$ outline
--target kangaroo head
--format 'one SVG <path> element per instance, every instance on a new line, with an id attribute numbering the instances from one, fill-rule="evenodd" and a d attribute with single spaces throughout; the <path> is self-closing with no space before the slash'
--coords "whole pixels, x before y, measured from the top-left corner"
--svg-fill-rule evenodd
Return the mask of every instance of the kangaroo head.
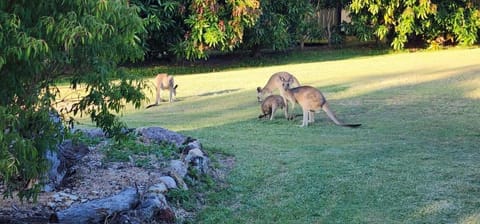
<path id="1" fill-rule="evenodd" d="M 293 82 L 293 81 L 292 77 L 284 77 L 280 76 L 279 78 L 282 84 L 282 88 L 285 90 L 286 90 L 290 89 L 291 85 Z"/>
<path id="2" fill-rule="evenodd" d="M 262 91 L 263 91 L 261 87 L 257 87 L 257 100 L 258 102 L 262 102 L 263 98 L 263 94 Z"/>
<path id="3" fill-rule="evenodd" d="M 257 87 L 257 98 L 258 102 L 262 102 L 265 98 L 272 94 L 272 91 L 268 88 L 264 88 L 262 89 L 261 87 Z"/>

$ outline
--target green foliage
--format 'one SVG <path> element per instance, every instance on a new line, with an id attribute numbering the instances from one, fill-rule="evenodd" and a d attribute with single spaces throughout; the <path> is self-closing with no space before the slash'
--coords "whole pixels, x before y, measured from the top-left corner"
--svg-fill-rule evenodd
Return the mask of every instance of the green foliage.
<path id="1" fill-rule="evenodd" d="M 172 159 L 178 156 L 179 150 L 174 144 L 164 143 L 164 142 L 157 144 L 143 144 L 137 141 L 135 137 L 129 134 L 126 139 L 123 141 L 114 142 L 102 148 L 106 156 L 105 159 L 106 162 L 125 162 L 133 160 L 136 166 L 149 168 L 151 164 L 168 159 Z"/>
<path id="2" fill-rule="evenodd" d="M 441 27 L 449 32 L 444 32 L 444 36 L 450 35 L 454 37 L 456 42 L 457 42 L 461 45 L 468 46 L 475 44 L 478 40 L 478 32 L 480 28 L 480 12 L 477 8 L 472 5 L 467 4 L 463 3 L 449 2 L 445 1 L 441 3 L 442 8 L 439 9 L 438 17 L 435 21 L 436 26 Z"/>
<path id="3" fill-rule="evenodd" d="M 66 139 L 70 139 L 73 141 L 74 145 L 83 144 L 87 145 L 88 146 L 95 146 L 99 144 L 104 139 L 100 137 L 92 137 L 88 136 L 81 131 L 76 131 L 74 132 L 67 132 L 65 136 Z"/>
<path id="4" fill-rule="evenodd" d="M 245 47 L 255 51 L 264 48 L 276 50 L 283 50 L 291 46 L 305 36 L 311 34 L 309 28 L 312 24 L 312 21 L 308 19 L 312 15 L 314 7 L 309 1 L 305 1 L 283 0 L 279 1 L 263 0 L 261 6 L 262 13 L 256 24 L 252 27 L 247 29 L 245 36 Z"/>
<path id="5" fill-rule="evenodd" d="M 18 111 L 16 107 L 10 107 L 0 106 L 0 142 L 0 179 L 6 187 L 3 197 L 12 197 L 15 191 L 19 191 L 18 195 L 20 199 L 27 198 L 34 198 L 40 187 L 38 183 L 42 173 L 47 169 L 48 165 L 44 158 L 47 149 L 55 147 L 59 140 L 60 129 L 53 123 L 48 115 L 48 111 L 38 111 L 30 109 L 26 110 Z"/>
<path id="6" fill-rule="evenodd" d="M 191 13 L 185 21 L 189 29 L 185 36 L 185 41 L 181 44 L 185 46 L 184 51 L 185 57 L 189 59 L 194 58 L 202 58 L 206 57 L 205 51 L 211 49 L 231 50 L 242 42 L 245 27 L 253 26 L 259 15 L 258 9 L 260 4 L 258 0 L 231 0 L 221 3 L 215 0 L 210 0 L 206 1 L 200 0 L 195 0 L 187 7 Z"/>
<path id="7" fill-rule="evenodd" d="M 167 192 L 166 196 L 167 200 L 174 205 L 185 209 L 188 211 L 193 211 L 196 207 L 196 201 L 192 191 L 180 189 L 171 189 Z"/>
<path id="8" fill-rule="evenodd" d="M 321 9 L 341 9 L 350 1 L 341 1 L 319 0 L 315 1 L 301 0 L 283 0 L 277 1 L 267 0 L 263 0 L 261 6 L 262 13 L 255 26 L 248 28 L 245 33 L 245 44 L 242 46 L 251 50 L 256 54 L 261 49 L 283 50 L 309 40 L 324 38 L 326 30 L 323 23 L 316 16 L 322 13 Z M 339 43 L 343 41 L 343 37 L 337 31 L 339 27 L 330 27 L 333 31 L 331 39 L 332 43 Z"/>
<path id="9" fill-rule="evenodd" d="M 410 0 L 390 1 L 385 2 L 381 1 L 357 0 L 353 0 L 350 6 L 352 13 L 352 26 L 351 31 L 355 34 L 362 40 L 368 40 L 373 38 L 372 33 L 377 38 L 381 40 L 385 40 L 395 49 L 403 49 L 407 43 L 420 40 L 434 45 L 448 41 L 462 45 L 472 45 L 476 43 L 478 38 L 478 30 L 480 27 L 480 13 L 477 7 L 470 1 L 459 0 L 453 1 L 442 0 L 434 1 L 426 0 L 414 1 Z"/>
<path id="10" fill-rule="evenodd" d="M 143 21 L 146 31 L 147 31 L 142 38 L 148 53 L 149 57 L 162 57 L 174 54 L 175 46 L 179 44 L 182 40 L 186 31 L 185 18 L 185 7 L 186 1 L 170 0 L 166 1 L 150 0 L 133 0 L 129 2 L 135 5 L 140 9 L 139 14 Z"/>
<path id="11" fill-rule="evenodd" d="M 141 10 L 140 14 L 144 21 L 148 34 L 146 38 L 146 43 L 152 55 L 162 55 L 164 51 L 168 54 L 174 54 L 178 57 L 190 59 L 198 59 L 207 57 L 207 51 L 215 49 L 223 51 L 228 51 L 232 50 L 242 42 L 245 27 L 252 26 L 255 22 L 259 15 L 259 0 L 232 0 L 224 1 L 210 0 L 206 1 L 202 0 L 187 1 L 183 0 L 158 1 L 150 0 L 136 0 L 131 3 L 138 5 Z"/>
<path id="12" fill-rule="evenodd" d="M 146 84 L 117 67 L 117 64 L 142 58 L 143 52 L 139 42 L 139 36 L 144 30 L 142 20 L 138 17 L 137 9 L 128 5 L 125 1 L 61 0 L 40 2 L 22 0 L 18 1 L 1 1 L 0 6 L 0 27 L 2 31 L 0 37 L 0 109 L 2 124 L 0 178 L 7 188 L 7 196 L 12 196 L 12 192 L 17 191 L 21 199 L 35 197 L 48 167 L 44 157 L 48 149 L 54 150 L 62 131 L 51 115 L 58 113 L 53 107 L 59 99 L 59 92 L 54 81 L 60 77 L 69 77 L 72 89 L 84 89 L 86 93 L 70 108 L 57 108 L 64 118 L 70 114 L 88 114 L 97 125 L 113 136 L 119 136 L 124 126 L 114 114 L 119 112 L 127 102 L 139 107 L 144 97 L 141 91 Z M 111 77 L 117 77 L 119 81 L 111 82 Z"/>

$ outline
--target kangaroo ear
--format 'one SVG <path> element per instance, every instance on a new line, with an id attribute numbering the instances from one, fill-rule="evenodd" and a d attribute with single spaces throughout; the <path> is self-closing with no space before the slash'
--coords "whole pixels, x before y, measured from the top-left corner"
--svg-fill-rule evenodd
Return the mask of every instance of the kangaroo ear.
<path id="1" fill-rule="evenodd" d="M 174 87 L 175 90 L 178 86 L 178 85 L 177 83 Z"/>
<path id="2" fill-rule="evenodd" d="M 261 92 L 262 91 L 261 87 L 257 87 L 257 92 Z"/>

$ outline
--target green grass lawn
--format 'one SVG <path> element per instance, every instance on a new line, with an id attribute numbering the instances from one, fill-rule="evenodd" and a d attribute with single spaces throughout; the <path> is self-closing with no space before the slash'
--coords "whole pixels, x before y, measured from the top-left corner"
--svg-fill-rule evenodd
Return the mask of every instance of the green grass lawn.
<path id="1" fill-rule="evenodd" d="M 239 68 L 218 72 L 176 76 L 178 101 L 171 104 L 164 102 L 160 106 L 141 110 L 127 110 L 121 118 L 131 126 L 161 126 L 199 139 L 207 151 L 226 153 L 235 157 L 235 165 L 228 177 L 229 188 L 209 193 L 205 208 L 197 217 L 196 223 L 480 223 L 480 49 L 454 49 L 444 51 L 391 54 L 335 58 L 316 61 L 311 59 L 288 64 L 253 68 Z M 259 120 L 260 107 L 256 100 L 256 87 L 264 85 L 270 75 L 279 71 L 287 71 L 295 75 L 302 84 L 318 87 L 324 94 L 339 118 L 345 122 L 362 123 L 362 127 L 353 129 L 336 126 L 323 113 L 317 114 L 315 123 L 307 128 L 300 128 L 301 116 L 292 121 L 286 121 L 279 110 L 274 121 Z M 295 114 L 302 114 L 297 105 Z M 153 94 L 149 94 L 153 102 Z"/>

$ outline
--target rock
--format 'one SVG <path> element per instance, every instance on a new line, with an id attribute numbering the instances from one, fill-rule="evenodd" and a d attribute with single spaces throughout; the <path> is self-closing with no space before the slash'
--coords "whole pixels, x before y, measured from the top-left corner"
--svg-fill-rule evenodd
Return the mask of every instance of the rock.
<path id="1" fill-rule="evenodd" d="M 166 185 L 168 189 L 173 189 L 177 188 L 177 185 L 175 181 L 172 177 L 168 176 L 163 176 L 159 178 L 160 181 Z"/>
<path id="2" fill-rule="evenodd" d="M 190 139 L 192 140 L 185 142 L 187 143 L 182 149 L 182 154 L 188 154 L 188 153 L 190 150 L 198 148 L 201 149 L 202 147 L 201 143 L 198 140 L 194 139 Z"/>
<path id="3" fill-rule="evenodd" d="M 47 205 L 47 206 L 53 210 L 55 210 L 57 206 L 56 203 L 52 202 L 48 202 Z"/>
<path id="4" fill-rule="evenodd" d="M 148 188 L 147 193 L 147 194 L 150 193 L 162 194 L 168 191 L 167 185 L 165 183 L 161 182 L 159 183 L 154 185 Z"/>
<path id="5" fill-rule="evenodd" d="M 199 148 L 195 148 L 195 149 L 190 150 L 185 158 L 184 157 L 185 162 L 193 167 L 198 171 L 202 173 L 207 173 L 208 171 L 209 164 L 209 160 Z"/>
<path id="6" fill-rule="evenodd" d="M 75 195 L 62 192 L 57 192 L 59 193 L 55 193 L 53 197 L 54 201 L 54 202 L 71 201 L 75 201 L 79 199 L 79 197 Z"/>
<path id="7" fill-rule="evenodd" d="M 187 163 L 193 162 L 191 161 L 196 157 L 204 157 L 204 155 L 202 151 L 198 148 L 196 148 L 191 150 L 190 150 L 187 155 L 184 159 Z"/>
<path id="8" fill-rule="evenodd" d="M 175 144 L 176 147 L 182 147 L 187 141 L 190 138 L 176 132 L 171 131 L 160 127 L 142 127 L 136 129 L 136 132 L 140 141 L 147 143 L 161 143 L 163 142 Z"/>
<path id="9" fill-rule="evenodd" d="M 140 218 L 142 223 L 155 223 L 159 222 L 164 223 L 174 223 L 175 219 L 175 214 L 170 207 L 163 193 L 158 190 L 159 186 L 164 186 L 166 191 L 166 187 L 163 183 L 152 186 L 149 189 L 143 197 L 140 204 L 134 213 L 139 218 Z"/>
<path id="10" fill-rule="evenodd" d="M 85 135 L 90 138 L 105 138 L 106 136 L 102 129 L 100 128 L 86 128 L 84 129 L 76 129 L 72 131 L 75 132 L 81 132 Z"/>
<path id="11" fill-rule="evenodd" d="M 182 177 L 182 178 L 186 176 L 188 169 L 187 171 L 187 167 L 184 162 L 183 162 L 179 160 L 171 160 L 170 163 L 170 170 L 174 171 L 175 172 Z"/>
<path id="12" fill-rule="evenodd" d="M 176 183 L 179 188 L 184 190 L 188 190 L 188 187 L 181 176 L 177 173 L 175 171 L 171 171 L 167 174 L 174 179 Z"/>

